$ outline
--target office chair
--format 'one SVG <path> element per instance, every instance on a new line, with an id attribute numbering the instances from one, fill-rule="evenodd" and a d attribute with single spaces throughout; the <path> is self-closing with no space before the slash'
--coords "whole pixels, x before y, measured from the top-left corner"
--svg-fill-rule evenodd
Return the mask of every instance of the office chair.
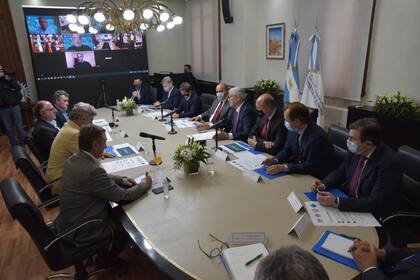
<path id="1" fill-rule="evenodd" d="M 36 193 L 42 203 L 49 203 L 45 207 L 52 208 L 58 206 L 57 196 L 52 194 L 50 189 L 51 185 L 60 179 L 55 180 L 51 182 L 47 183 L 44 178 L 41 170 L 39 170 L 43 168 L 37 168 L 34 163 L 27 154 L 24 147 L 16 145 L 12 149 L 12 154 L 15 165 L 17 169 L 22 171 Z M 55 200 L 55 203 L 52 203 L 52 200 Z"/>
<path id="2" fill-rule="evenodd" d="M 385 229 L 387 230 L 389 239 L 392 245 L 400 247 L 404 247 L 410 243 L 416 243 L 420 242 L 420 159 L 420 151 L 407 146 L 401 146 L 398 150 L 403 173 L 403 177 L 401 189 L 402 195 L 402 210 L 394 213 L 389 216 L 382 219 L 382 223 Z"/>
<path id="3" fill-rule="evenodd" d="M 48 156 L 42 153 L 35 139 L 32 134 L 32 128 L 27 135 L 24 140 L 24 142 L 29 149 L 38 161 L 42 167 L 46 167 L 48 159 Z"/>
<path id="4" fill-rule="evenodd" d="M 213 94 L 206 93 L 202 93 L 201 96 L 201 100 L 203 112 L 207 111 L 209 109 L 216 98 L 217 97 Z"/>
<path id="5" fill-rule="evenodd" d="M 349 153 L 347 149 L 347 145 L 346 143 L 349 136 L 349 134 L 348 129 L 332 124 L 329 128 L 327 132 L 327 136 L 334 148 L 334 152 L 335 160 L 338 166 L 344 159 L 346 159 L 349 155 Z"/>
<path id="6" fill-rule="evenodd" d="M 56 271 L 61 270 L 70 266 L 75 266 L 75 274 L 65 273 L 55 273 L 50 275 L 45 279 L 62 278 L 72 278 L 78 280 L 84 280 L 100 272 L 115 270 L 121 270 L 115 267 L 101 269 L 88 273 L 86 270 L 86 265 L 91 258 L 99 253 L 106 252 L 112 243 L 113 238 L 104 239 L 85 247 L 77 247 L 67 240 L 64 240 L 64 237 L 88 225 L 97 224 L 106 225 L 111 232 L 111 237 L 113 233 L 112 229 L 100 219 L 95 219 L 83 221 L 78 225 L 69 229 L 60 235 L 56 233 L 53 223 L 46 224 L 40 212 L 18 182 L 13 178 L 8 177 L 0 183 L 1 192 L 7 208 L 12 217 L 17 220 L 25 229 L 32 239 L 45 262 L 51 270 Z M 123 270 L 122 273 L 127 272 Z"/>

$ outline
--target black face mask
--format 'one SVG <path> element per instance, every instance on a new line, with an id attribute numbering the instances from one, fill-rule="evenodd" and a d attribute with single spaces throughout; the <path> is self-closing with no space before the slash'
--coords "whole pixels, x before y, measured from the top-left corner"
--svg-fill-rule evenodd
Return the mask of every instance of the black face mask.
<path id="1" fill-rule="evenodd" d="M 259 110 L 257 110 L 257 115 L 261 117 L 265 115 L 264 114 L 263 111 Z"/>

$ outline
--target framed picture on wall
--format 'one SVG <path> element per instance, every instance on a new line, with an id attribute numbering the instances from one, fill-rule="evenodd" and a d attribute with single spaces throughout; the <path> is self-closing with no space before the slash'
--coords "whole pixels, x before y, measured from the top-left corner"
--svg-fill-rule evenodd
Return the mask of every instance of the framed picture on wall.
<path id="1" fill-rule="evenodd" d="M 266 25 L 266 59 L 284 59 L 285 45 L 285 23 L 276 23 L 278 24 L 274 24 Z"/>

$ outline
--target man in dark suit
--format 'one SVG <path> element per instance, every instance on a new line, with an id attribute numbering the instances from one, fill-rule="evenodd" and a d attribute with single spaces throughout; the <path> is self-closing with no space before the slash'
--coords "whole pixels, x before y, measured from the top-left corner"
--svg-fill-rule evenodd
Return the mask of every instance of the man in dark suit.
<path id="1" fill-rule="evenodd" d="M 216 98 L 213 102 L 209 109 L 203 113 L 192 118 L 193 121 L 204 121 L 196 126 L 197 130 L 201 131 L 209 129 L 213 124 L 219 120 L 227 119 L 230 106 L 228 100 L 228 93 L 226 85 L 223 83 L 219 83 L 216 87 Z"/>
<path id="2" fill-rule="evenodd" d="M 61 128 L 68 120 L 68 114 L 67 112 L 69 104 L 69 95 L 66 91 L 62 90 L 57 90 L 53 95 L 53 104 L 57 111 L 56 114 L 56 122 L 58 127 Z"/>
<path id="3" fill-rule="evenodd" d="M 304 105 L 298 102 L 294 102 L 288 104 L 284 112 L 285 126 L 288 130 L 288 134 L 285 146 L 276 156 L 267 159 L 263 161 L 263 165 L 272 165 L 267 168 L 268 174 L 275 174 L 281 172 L 304 174 L 309 174 L 318 178 L 324 178 L 332 169 L 334 150 L 332 145 L 328 140 L 327 136 L 324 130 L 316 124 L 310 120 L 310 116 L 308 108 Z"/>
<path id="4" fill-rule="evenodd" d="M 162 79 L 162 84 L 164 92 L 162 96 L 161 101 L 157 101 L 153 104 L 156 106 L 162 106 L 163 109 L 167 109 L 174 110 L 175 108 L 179 108 L 182 98 L 182 97 L 178 89 L 173 84 L 172 78 L 168 76 L 167 76 Z"/>
<path id="5" fill-rule="evenodd" d="M 218 140 L 225 140 L 230 139 L 237 140 L 246 141 L 251 130 L 255 123 L 256 117 L 256 113 L 254 109 L 246 102 L 246 94 L 243 89 L 238 87 L 234 87 L 229 90 L 228 99 L 231 109 L 228 115 L 229 122 L 224 131 L 220 132 L 218 135 Z"/>
<path id="6" fill-rule="evenodd" d="M 277 108 L 276 100 L 271 95 L 266 93 L 261 95 L 256 101 L 256 105 L 257 111 L 261 112 L 261 116 L 258 117 L 256 123 L 253 128 L 248 139 L 248 144 L 255 148 L 256 150 L 275 155 L 280 152 L 286 142 L 287 134 L 287 130 L 284 125 L 283 115 Z"/>
<path id="7" fill-rule="evenodd" d="M 312 184 L 312 189 L 323 189 L 326 187 L 338 187 L 348 194 L 350 198 L 343 198 L 339 199 L 329 192 L 320 192 L 318 196 L 318 200 L 322 206 L 336 206 L 339 210 L 344 211 L 372 212 L 375 216 L 380 217 L 389 213 L 399 207 L 400 194 L 398 189 L 401 184 L 402 174 L 397 155 L 387 146 L 381 142 L 381 129 L 376 119 L 372 118 L 364 118 L 356 121 L 350 125 L 349 136 L 347 143 L 348 149 L 352 154 L 334 171 L 325 178 L 322 182 L 317 180 Z"/>
<path id="8" fill-rule="evenodd" d="M 137 104 L 144 105 L 149 105 L 153 104 L 154 98 L 154 97 L 149 87 L 143 83 L 142 79 L 139 77 L 137 77 L 133 79 L 132 87 L 131 85 L 129 93 L 130 97 L 134 99 Z"/>
<path id="9" fill-rule="evenodd" d="M 415 280 L 420 279 L 420 249 L 398 248 L 379 249 L 369 242 L 363 241 L 355 241 L 353 245 L 349 249 L 356 263 L 361 271 L 361 274 L 354 279 L 359 280 Z M 379 260 L 380 265 L 378 268 L 377 264 Z"/>
<path id="10" fill-rule="evenodd" d="M 37 119 L 37 121 L 34 126 L 32 134 L 41 153 L 47 159 L 49 158 L 51 146 L 55 138 L 59 131 L 59 129 L 56 124 L 55 117 L 56 119 L 56 110 L 50 102 L 41 100 L 35 105 L 34 110 L 34 114 Z"/>
<path id="11" fill-rule="evenodd" d="M 201 100 L 199 96 L 193 92 L 192 87 L 192 85 L 187 82 L 183 82 L 180 86 L 181 95 L 183 96 L 183 100 L 182 100 L 177 112 L 172 116 L 175 118 L 185 118 L 194 116 L 202 112 L 202 107 Z"/>

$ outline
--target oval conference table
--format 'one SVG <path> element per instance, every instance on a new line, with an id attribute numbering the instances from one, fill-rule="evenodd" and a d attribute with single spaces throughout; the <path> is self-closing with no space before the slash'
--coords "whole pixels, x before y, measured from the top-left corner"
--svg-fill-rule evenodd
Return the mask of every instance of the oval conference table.
<path id="1" fill-rule="evenodd" d="M 142 175 L 147 171 L 153 176 L 159 172 L 164 172 L 170 179 L 174 190 L 170 191 L 169 199 L 164 199 L 163 194 L 156 195 L 151 192 L 132 203 L 114 209 L 134 244 L 150 258 L 160 270 L 174 279 L 230 279 L 219 258 L 209 258 L 198 248 L 198 239 L 202 248 L 207 252 L 216 247 L 220 247 L 220 243 L 209 236 L 211 234 L 228 243 L 231 232 L 265 232 L 267 239 L 266 246 L 270 252 L 284 245 L 297 245 L 309 252 L 325 230 L 331 230 L 335 232 L 357 237 L 378 244 L 378 239 L 375 228 L 361 227 L 316 227 L 310 224 L 300 238 L 288 234 L 289 230 L 302 214 L 294 212 L 286 198 L 293 190 L 302 203 L 307 200 L 303 193 L 309 190 L 313 177 L 306 175 L 288 175 L 272 180 L 265 180 L 261 183 L 255 183 L 242 175 L 241 171 L 213 155 L 210 161 L 214 162 L 215 171 L 214 175 L 209 175 L 205 165 L 201 164 L 200 173 L 196 175 L 186 175 L 183 171 L 173 169 L 172 157 L 177 145 L 185 143 L 187 135 L 197 133 L 194 128 L 176 128 L 178 134 L 170 135 L 162 122 L 146 117 L 141 113 L 131 116 L 125 116 L 122 112 L 118 112 L 117 117 L 119 121 L 111 134 L 112 140 L 107 145 L 129 143 L 135 146 L 140 140 L 146 151 L 139 154 L 148 161 L 153 158 L 151 139 L 139 138 L 139 132 L 145 132 L 165 137 L 165 141 L 156 140 L 157 154 L 162 157 L 163 164 L 159 166 L 148 165 L 119 172 L 114 174 L 135 177 Z M 330 279 L 350 279 L 356 276 L 359 272 L 320 255 L 314 254 L 328 272 Z M 102 107 L 98 112 L 98 118 L 103 118 L 111 123 L 111 111 Z M 215 142 L 211 140 L 206 142 L 209 149 L 214 148 Z M 219 144 L 225 144 L 230 142 L 221 140 Z M 115 157 L 104 162 L 120 159 Z M 123 137 L 121 130 L 129 137 Z"/>

